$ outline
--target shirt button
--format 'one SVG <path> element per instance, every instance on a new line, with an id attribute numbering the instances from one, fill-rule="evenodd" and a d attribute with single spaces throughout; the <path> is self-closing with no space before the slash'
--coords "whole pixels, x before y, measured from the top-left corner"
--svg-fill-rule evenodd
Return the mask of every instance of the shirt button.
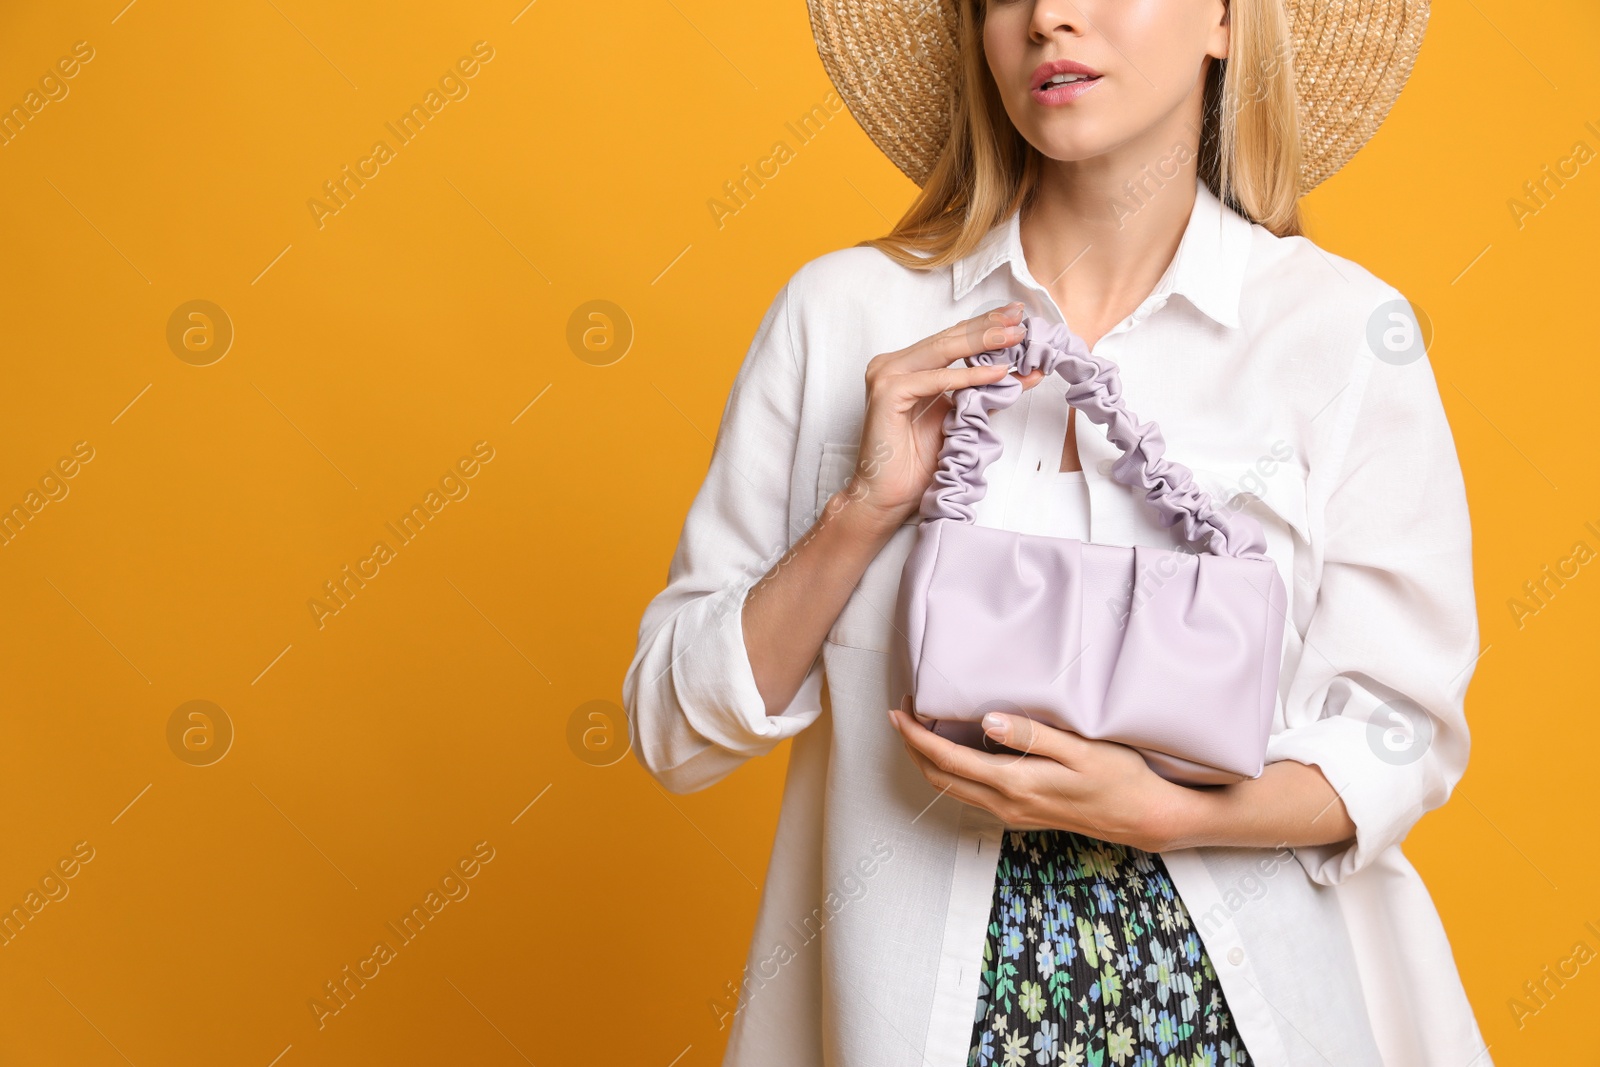
<path id="1" fill-rule="evenodd" d="M 1097 463 L 1096 468 L 1100 474 L 1109 476 L 1116 460 L 1108 459 L 1103 459 Z"/>
<path id="2" fill-rule="evenodd" d="M 1236 966 L 1243 963 L 1245 956 L 1243 949 L 1237 946 L 1230 949 L 1227 954 L 1228 962 Z"/>

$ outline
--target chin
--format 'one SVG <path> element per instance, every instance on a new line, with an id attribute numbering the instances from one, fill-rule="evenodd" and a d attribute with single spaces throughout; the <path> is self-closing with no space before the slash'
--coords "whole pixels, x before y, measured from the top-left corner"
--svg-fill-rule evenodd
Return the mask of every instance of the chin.
<path id="1" fill-rule="evenodd" d="M 1116 143 L 1115 139 L 1100 137 L 1089 137 L 1078 134 L 1068 135 L 1058 133 L 1029 139 L 1039 152 L 1052 162 L 1079 162 L 1096 158 L 1108 152 Z"/>

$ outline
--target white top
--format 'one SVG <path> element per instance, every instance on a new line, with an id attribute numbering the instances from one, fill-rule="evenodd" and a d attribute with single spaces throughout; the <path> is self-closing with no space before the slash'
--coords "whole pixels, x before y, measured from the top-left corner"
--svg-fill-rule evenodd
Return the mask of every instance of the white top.
<path id="1" fill-rule="evenodd" d="M 1060 471 L 1058 446 L 1056 462 L 1048 462 L 1042 457 L 1018 473 L 1016 489 L 1008 498 L 1001 521 L 1001 527 L 1023 533 L 1089 540 L 1089 494 L 1084 471 Z M 1065 381 L 1058 376 L 1052 375 L 1024 393 L 1017 403 L 1032 404 L 1035 409 L 1027 415 L 1029 422 L 1046 425 L 1059 420 L 1063 438 L 1069 409 L 1065 397 Z"/>
<path id="2" fill-rule="evenodd" d="M 1196 203 L 1174 259 L 1148 299 L 1093 347 L 1118 365 L 1129 408 L 1160 426 L 1170 451 L 1214 497 L 1257 515 L 1290 597 L 1278 700 L 1267 757 L 1316 764 L 1341 795 L 1358 832 L 1353 844 L 1282 850 L 1206 847 L 1162 853 L 1216 971 L 1255 1065 L 1483 1067 L 1489 1062 L 1435 907 L 1399 845 L 1417 818 L 1446 801 L 1468 760 L 1463 698 L 1479 652 L 1467 501 L 1450 428 L 1408 304 L 1390 284 L 1301 237 L 1280 238 L 1228 210 L 1198 181 Z M 739 617 L 746 592 L 805 530 L 854 466 L 861 433 L 866 361 L 1014 298 L 1059 323 L 1059 307 L 1027 270 L 1015 214 L 969 255 L 944 269 L 912 271 L 867 246 L 832 251 L 800 267 L 771 302 L 733 382 L 704 483 L 692 501 L 662 590 L 646 606 L 623 689 L 639 761 L 672 792 L 701 790 L 792 737 L 783 805 L 725 1062 L 734 1067 L 965 1067 L 1002 825 L 993 815 L 933 790 L 907 757 L 885 714 L 903 688 L 891 675 L 892 611 L 915 520 L 896 532 L 866 571 L 790 707 L 769 718 L 749 665 Z M 1027 488 L 1016 472 L 1059 466 L 1064 430 L 1025 397 L 991 419 L 1005 446 L 975 520 L 996 527 L 1025 519 L 1007 509 Z M 1173 546 L 1142 500 L 1106 475 L 1118 451 L 1090 419 L 1075 423 L 1093 541 Z"/>

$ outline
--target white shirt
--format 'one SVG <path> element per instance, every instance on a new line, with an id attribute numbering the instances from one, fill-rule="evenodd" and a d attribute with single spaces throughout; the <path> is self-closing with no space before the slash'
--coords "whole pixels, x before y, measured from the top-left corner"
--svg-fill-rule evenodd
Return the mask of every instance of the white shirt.
<path id="1" fill-rule="evenodd" d="M 1058 446 L 1056 461 L 1048 462 L 1041 456 L 1030 466 L 1022 466 L 1018 472 L 1018 485 L 1008 497 L 998 526 L 1022 533 L 1090 540 L 1087 474 L 1082 470 L 1060 471 Z M 1066 381 L 1053 374 L 1020 397 L 1035 406 L 1028 416 L 1029 423 L 1045 428 L 1046 437 L 1064 438 L 1070 408 L 1065 399 Z M 1034 395 L 1040 387 L 1046 389 L 1043 394 Z"/>
<path id="2" fill-rule="evenodd" d="M 1490 1062 L 1432 900 L 1399 844 L 1419 816 L 1443 803 L 1464 771 L 1469 745 L 1462 701 L 1479 652 L 1466 496 L 1453 440 L 1427 355 L 1406 345 L 1410 307 L 1390 284 L 1301 237 L 1280 238 L 1227 209 L 1198 181 L 1195 206 L 1174 259 L 1151 294 L 1092 349 L 1117 363 L 1129 409 L 1160 426 L 1169 451 L 1215 499 L 1258 516 L 1291 600 L 1269 756 L 1317 765 L 1341 796 L 1358 832 L 1352 844 L 1283 850 L 1203 847 L 1162 853 L 1223 988 L 1253 1063 L 1482 1067 Z M 866 362 L 1012 298 L 1061 323 L 1058 306 L 1027 269 L 1015 214 L 969 255 L 947 268 L 914 271 L 865 246 L 828 252 L 796 270 L 766 311 L 729 394 L 707 474 L 688 512 L 663 590 L 646 607 L 623 690 L 639 760 L 669 791 L 699 791 L 792 737 L 781 814 L 725 1062 L 730 1067 L 964 1067 L 975 1013 L 981 951 L 1004 824 L 984 810 L 938 794 L 910 762 L 885 713 L 900 702 L 889 677 L 892 609 L 916 517 L 890 537 L 842 611 L 797 695 L 781 716 L 767 716 L 741 639 L 744 594 L 806 529 L 853 469 L 861 433 Z M 1066 420 L 1054 375 L 991 419 L 1004 444 L 975 521 L 1012 529 L 1033 512 L 1008 510 L 1030 469 L 1058 470 Z M 1119 453 L 1096 424 L 1079 416 L 1074 431 L 1085 475 L 1090 541 L 1173 547 L 1173 533 L 1106 471 Z"/>

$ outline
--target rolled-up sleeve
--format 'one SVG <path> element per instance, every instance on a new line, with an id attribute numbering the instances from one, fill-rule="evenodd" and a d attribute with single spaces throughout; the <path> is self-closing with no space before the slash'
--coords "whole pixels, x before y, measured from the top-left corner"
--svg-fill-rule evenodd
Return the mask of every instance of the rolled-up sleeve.
<path id="1" fill-rule="evenodd" d="M 1323 508 L 1324 547 L 1320 585 L 1299 661 L 1285 700 L 1285 728 L 1270 738 L 1267 761 L 1289 759 L 1318 767 L 1342 799 L 1357 832 L 1353 842 L 1296 849 L 1299 861 L 1313 880 L 1330 886 L 1344 880 L 1403 839 L 1420 816 L 1445 802 L 1464 771 L 1470 745 L 1463 700 L 1479 654 L 1468 507 L 1460 465 L 1431 364 L 1425 354 L 1408 363 L 1391 364 L 1363 350 L 1353 382 L 1359 395 L 1340 466 Z"/>
<path id="2" fill-rule="evenodd" d="M 789 504 L 804 389 L 803 370 L 793 340 L 789 309 L 796 281 L 792 276 L 766 311 L 727 397 L 707 474 L 689 509 L 668 571 L 666 587 L 648 603 L 641 620 L 637 647 L 622 686 L 636 757 L 664 787 L 679 794 L 712 786 L 750 757 L 762 755 L 811 724 L 821 713 L 822 667 L 820 655 L 782 715 L 769 716 L 755 680 L 743 637 L 742 614 L 746 594 L 797 538 L 790 533 Z"/>

